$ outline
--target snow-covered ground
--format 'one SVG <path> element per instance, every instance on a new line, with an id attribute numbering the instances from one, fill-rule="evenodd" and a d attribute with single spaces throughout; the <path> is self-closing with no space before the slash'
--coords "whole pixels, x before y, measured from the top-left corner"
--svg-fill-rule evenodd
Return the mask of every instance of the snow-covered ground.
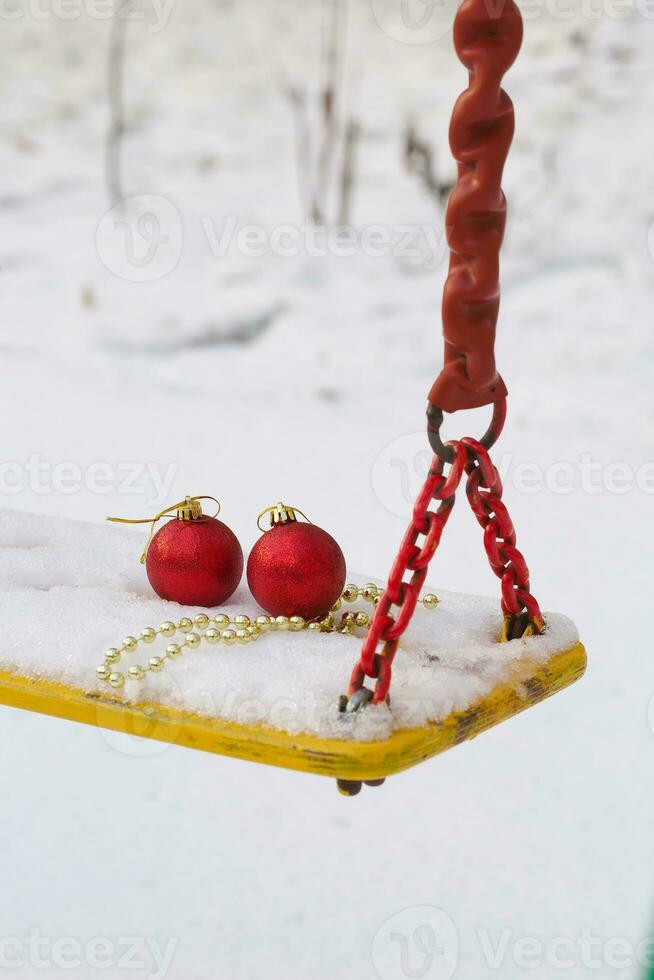
<path id="1" fill-rule="evenodd" d="M 579 685 L 476 740 L 348 802 L 323 780 L 115 736 L 5 708 L 0 710 L 4 887 L 0 903 L 0 963 L 21 977 L 124 976 L 127 937 L 142 937 L 129 977 L 157 975 L 154 953 L 170 954 L 166 976 L 181 980 L 311 977 L 459 978 L 641 977 L 654 915 L 651 851 L 654 694 L 647 629 L 654 480 L 651 385 L 654 218 L 649 120 L 654 103 L 651 17 L 606 3 L 529 5 L 524 48 L 506 83 L 516 105 L 517 133 L 505 180 L 511 215 L 504 257 L 498 360 L 511 392 L 509 421 L 496 451 L 508 502 L 541 604 L 572 616 L 589 651 L 589 672 Z M 451 3 L 435 9 L 425 28 L 399 28 L 399 0 L 350 0 L 346 103 L 363 128 L 352 218 L 365 241 L 347 258 L 312 241 L 299 202 L 292 117 L 281 80 L 316 89 L 322 4 L 272 0 L 177 3 L 163 26 L 156 18 L 128 24 L 124 193 L 137 201 L 108 217 L 104 175 L 108 22 L 90 14 L 90 0 L 79 18 L 36 15 L 33 3 L 0 31 L 1 140 L 0 348 L 2 352 L 2 504 L 15 510 L 101 522 L 107 512 L 144 517 L 187 493 L 214 493 L 245 549 L 257 538 L 256 514 L 282 496 L 336 535 L 351 567 L 386 575 L 425 467 L 424 399 L 440 363 L 438 308 L 443 277 L 442 212 L 403 165 L 402 130 L 411 122 L 434 144 L 439 180 L 452 178 L 446 129 L 452 101 L 466 80 L 451 51 Z M 450 521 L 430 577 L 436 588 L 497 596 L 475 523 L 462 500 Z M 485 413 L 446 423 L 480 431 Z M 369 245 L 376 224 L 391 244 Z M 44 645 L 52 623 L 40 622 Z"/>

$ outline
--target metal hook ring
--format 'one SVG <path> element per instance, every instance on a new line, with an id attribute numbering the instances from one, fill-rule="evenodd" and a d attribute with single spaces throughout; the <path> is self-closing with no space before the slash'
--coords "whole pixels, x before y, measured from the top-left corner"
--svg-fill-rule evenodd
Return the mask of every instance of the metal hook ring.
<path id="1" fill-rule="evenodd" d="M 427 411 L 428 426 L 427 427 L 429 443 L 434 454 L 448 463 L 452 464 L 455 458 L 455 450 L 452 443 L 443 443 L 440 435 L 440 431 L 443 421 L 443 410 L 436 405 L 430 404 Z M 490 449 L 501 433 L 506 417 L 506 397 L 493 404 L 493 415 L 487 430 L 479 441 L 486 449 Z"/>

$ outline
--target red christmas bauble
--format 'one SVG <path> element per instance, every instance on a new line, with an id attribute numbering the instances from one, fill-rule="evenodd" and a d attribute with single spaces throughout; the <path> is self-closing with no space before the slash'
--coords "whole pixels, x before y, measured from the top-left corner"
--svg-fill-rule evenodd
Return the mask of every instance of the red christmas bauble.
<path id="1" fill-rule="evenodd" d="M 244 561 L 241 547 L 235 535 L 227 525 L 215 518 L 202 515 L 197 519 L 173 519 L 159 529 L 150 542 L 146 558 L 146 571 L 153 589 L 161 598 L 192 606 L 212 607 L 224 602 L 232 595 L 241 580 Z"/>
<path id="2" fill-rule="evenodd" d="M 308 620 L 326 614 L 341 595 L 346 575 L 345 559 L 339 545 L 330 534 L 313 524 L 298 522 L 294 517 L 274 524 L 257 542 L 250 553 L 247 566 L 247 580 L 253 596 L 265 611 L 272 615 L 301 616 Z M 289 508 L 283 513 L 293 513 Z"/>

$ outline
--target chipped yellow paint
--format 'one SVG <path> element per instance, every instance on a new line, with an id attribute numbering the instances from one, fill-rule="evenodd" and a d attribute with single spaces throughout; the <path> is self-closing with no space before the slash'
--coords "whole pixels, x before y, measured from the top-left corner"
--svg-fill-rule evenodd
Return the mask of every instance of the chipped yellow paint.
<path id="1" fill-rule="evenodd" d="M 366 742 L 322 738 L 309 734 L 293 735 L 261 725 L 241 725 L 148 703 L 124 704 L 115 694 L 89 693 L 53 682 L 0 671 L 0 704 L 11 706 L 138 736 L 289 769 L 352 780 L 376 779 L 402 771 L 481 733 L 573 683 L 584 673 L 586 662 L 585 648 L 579 643 L 570 649 L 554 655 L 542 665 L 526 659 L 515 662 L 507 679 L 463 712 L 454 712 L 444 719 L 422 727 L 398 730 L 385 740 Z"/>

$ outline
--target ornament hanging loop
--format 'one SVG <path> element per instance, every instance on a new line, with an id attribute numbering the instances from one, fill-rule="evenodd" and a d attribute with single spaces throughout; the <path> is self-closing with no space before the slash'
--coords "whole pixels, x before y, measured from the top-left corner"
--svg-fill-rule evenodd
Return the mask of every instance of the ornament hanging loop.
<path id="1" fill-rule="evenodd" d="M 215 497 L 208 495 L 196 495 L 187 497 L 164 509 L 152 517 L 141 519 L 131 519 L 109 516 L 105 520 L 116 523 L 129 524 L 151 524 L 150 531 L 144 550 L 140 558 L 140 564 L 145 564 L 147 553 L 155 531 L 155 527 L 158 521 L 165 517 L 170 516 L 174 513 L 178 520 L 195 521 L 207 518 L 202 509 L 201 500 L 212 500 L 217 506 L 216 512 L 208 519 L 217 517 L 221 509 L 221 504 Z"/>
<path id="2" fill-rule="evenodd" d="M 270 527 L 280 524 L 297 521 L 298 513 L 308 524 L 312 523 L 309 519 L 299 508 L 286 505 L 279 501 L 278 503 L 261 511 L 257 518 L 257 526 L 262 532 L 267 529 L 260 524 L 262 520 L 266 515 L 270 515 L 269 524 Z"/>

